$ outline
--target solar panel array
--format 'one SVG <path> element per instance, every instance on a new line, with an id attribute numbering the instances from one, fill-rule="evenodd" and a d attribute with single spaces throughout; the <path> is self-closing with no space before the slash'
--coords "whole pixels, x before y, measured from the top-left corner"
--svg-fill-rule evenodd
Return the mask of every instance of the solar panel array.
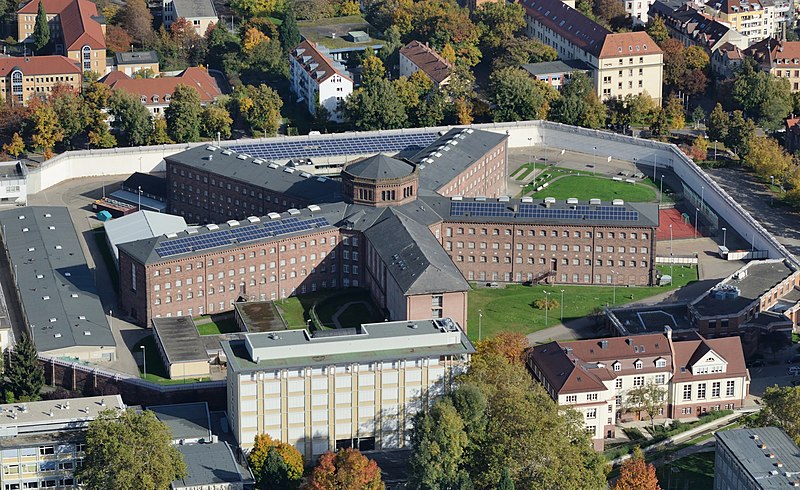
<path id="1" fill-rule="evenodd" d="M 298 218 L 288 218 L 283 220 L 254 225 L 250 225 L 219 230 L 208 233 L 187 236 L 163 242 L 156 247 L 155 251 L 162 258 L 191 252 L 205 250 L 237 243 L 243 243 L 307 230 L 330 225 L 326 218 L 312 218 L 302 220 Z"/>
<path id="2" fill-rule="evenodd" d="M 388 135 L 358 136 L 326 139 L 300 139 L 269 143 L 235 145 L 228 148 L 234 151 L 247 154 L 255 157 L 279 162 L 285 160 L 296 158 L 322 157 L 329 156 L 366 154 L 386 152 L 419 151 L 433 143 L 439 136 L 434 132 L 423 132 L 419 133 Z"/>
<path id="3" fill-rule="evenodd" d="M 451 203 L 450 212 L 451 216 L 509 217 L 566 220 L 622 221 L 638 221 L 640 214 L 636 211 L 632 211 L 620 206 L 600 206 L 578 205 L 574 209 L 552 208 L 545 208 L 537 204 L 520 204 L 515 213 L 508 203 L 490 202 L 455 201 Z"/>

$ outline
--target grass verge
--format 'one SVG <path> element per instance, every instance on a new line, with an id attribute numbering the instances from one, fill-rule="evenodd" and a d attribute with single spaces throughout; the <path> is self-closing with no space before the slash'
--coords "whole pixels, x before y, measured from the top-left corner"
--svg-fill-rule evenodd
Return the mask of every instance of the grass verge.
<path id="1" fill-rule="evenodd" d="M 200 335 L 217 335 L 238 332 L 239 328 L 232 312 L 227 314 L 219 315 L 205 315 L 194 318 L 196 327 Z"/>
<path id="2" fill-rule="evenodd" d="M 373 303 L 367 290 L 358 288 L 351 288 L 347 289 L 332 289 L 286 298 L 282 300 L 275 301 L 275 305 L 281 314 L 290 329 L 305 328 L 310 318 L 312 307 L 323 326 L 333 326 L 332 316 L 343 305 L 350 302 L 366 302 L 370 304 L 372 314 L 367 315 L 367 308 L 363 305 L 353 305 L 344 312 L 340 319 L 343 326 L 350 326 L 383 320 L 378 309 Z"/>
<path id="3" fill-rule="evenodd" d="M 569 175 L 551 183 L 547 188 L 530 195 L 536 199 L 551 197 L 562 200 L 573 197 L 583 200 L 595 198 L 605 201 L 610 201 L 614 199 L 622 199 L 629 202 L 653 202 L 657 200 L 656 192 L 650 181 L 638 181 L 634 184 L 612 180 L 604 177 L 581 175 Z"/>
<path id="4" fill-rule="evenodd" d="M 137 352 L 141 354 L 143 345 L 144 348 L 147 374 L 141 377 L 150 382 L 165 385 L 183 384 L 204 381 L 208 381 L 210 378 L 174 379 L 169 379 L 155 343 L 155 339 L 153 335 L 149 335 L 134 345 L 133 352 L 135 356 Z M 144 366 L 140 365 L 140 377 L 143 373 L 142 370 Z"/>

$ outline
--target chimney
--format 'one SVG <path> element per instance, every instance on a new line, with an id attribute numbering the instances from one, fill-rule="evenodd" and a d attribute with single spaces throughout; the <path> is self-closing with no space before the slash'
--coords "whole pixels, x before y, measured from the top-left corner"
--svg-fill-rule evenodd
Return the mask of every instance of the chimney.
<path id="1" fill-rule="evenodd" d="M 672 340 L 672 329 L 670 326 L 666 325 L 664 327 L 664 333 L 667 339 L 670 341 Z"/>

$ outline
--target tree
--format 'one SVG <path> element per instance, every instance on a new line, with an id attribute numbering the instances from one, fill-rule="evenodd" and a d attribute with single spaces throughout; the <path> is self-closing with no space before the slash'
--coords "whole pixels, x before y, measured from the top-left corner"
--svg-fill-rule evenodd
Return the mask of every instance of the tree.
<path id="1" fill-rule="evenodd" d="M 106 111 L 111 94 L 111 89 L 106 85 L 95 80 L 84 87 L 83 94 L 83 109 L 86 115 L 86 125 L 87 139 L 90 145 L 101 148 L 109 148 L 116 145 L 116 139 L 110 134 L 108 123 L 106 122 L 108 115 Z"/>
<path id="2" fill-rule="evenodd" d="M 87 114 L 84 102 L 79 94 L 76 93 L 66 85 L 57 85 L 50 94 L 49 99 L 49 103 L 57 115 L 59 123 L 63 131 L 63 141 L 68 149 L 72 148 L 74 140 L 83 133 L 87 125 Z"/>
<path id="3" fill-rule="evenodd" d="M 263 16 L 269 16 L 286 8 L 291 9 L 291 6 L 287 6 L 282 0 L 231 0 L 231 7 L 242 16 L 246 18 L 253 18 Z"/>
<path id="4" fill-rule="evenodd" d="M 800 386 L 794 387 L 779 387 L 776 385 L 771 387 L 766 388 L 762 401 L 763 407 L 758 416 L 758 422 L 759 426 L 776 426 L 782 429 L 794 440 L 796 444 L 800 444 Z"/>
<path id="5" fill-rule="evenodd" d="M 90 490 L 103 490 L 111 488 L 122 490 L 155 489 L 167 489 L 175 479 L 186 476 L 186 467 L 181 454 L 172 444 L 172 436 L 168 427 L 162 422 L 158 420 L 152 411 L 136 412 L 130 408 L 123 411 L 109 410 L 102 411 L 96 419 L 90 422 L 86 434 L 86 447 L 83 465 L 78 474 L 84 486 Z"/>
<path id="6" fill-rule="evenodd" d="M 714 141 L 723 142 L 726 140 L 730 121 L 728 114 L 723 109 L 721 104 L 717 103 L 709 116 L 707 127 L 707 132 L 710 139 Z"/>
<path id="7" fill-rule="evenodd" d="M 30 115 L 29 128 L 31 135 L 31 141 L 35 147 L 41 148 L 46 159 L 52 158 L 53 147 L 63 139 L 63 131 L 59 123 L 57 113 L 48 105 L 40 102 L 32 111 Z"/>
<path id="8" fill-rule="evenodd" d="M 638 445 L 634 450 L 632 457 L 624 462 L 620 469 L 620 475 L 613 488 L 615 490 L 660 490 L 661 488 L 659 484 L 654 465 L 646 463 L 644 456 Z"/>
<path id="9" fill-rule="evenodd" d="M 167 144 L 171 144 L 175 142 L 169 137 L 167 130 L 167 125 L 166 120 L 162 117 L 156 117 L 153 121 L 153 128 L 152 132 L 150 136 L 149 144 L 154 145 Z"/>
<path id="10" fill-rule="evenodd" d="M 25 149 L 24 141 L 17 131 L 15 132 L 12 137 L 10 142 L 4 143 L 2 147 L 3 151 L 17 158 Z"/>
<path id="11" fill-rule="evenodd" d="M 141 101 L 139 97 L 122 90 L 115 90 L 109 99 L 109 107 L 110 113 L 113 117 L 112 126 L 120 132 L 130 146 L 143 146 L 148 144 L 152 130 L 152 119 L 149 111 Z"/>
<path id="12" fill-rule="evenodd" d="M 669 38 L 669 34 L 662 17 L 658 16 L 651 16 L 647 26 L 646 31 L 651 38 L 660 46 L 665 41 Z"/>
<path id="13" fill-rule="evenodd" d="M 557 97 L 557 93 L 553 87 L 543 81 L 531 78 L 523 69 L 509 67 L 494 71 L 491 75 L 489 82 L 491 98 L 495 104 L 494 117 L 496 122 L 536 119 L 542 119 L 547 116 L 550 102 Z"/>
<path id="14" fill-rule="evenodd" d="M 779 179 L 788 172 L 794 165 L 793 159 L 780 144 L 777 140 L 769 137 L 753 137 L 749 143 L 747 152 L 743 159 L 745 164 L 761 177 L 767 179 L 771 176 Z"/>
<path id="15" fill-rule="evenodd" d="M 501 49 L 501 53 L 495 56 L 492 63 L 492 69 L 495 70 L 506 67 L 518 67 L 523 64 L 550 61 L 557 59 L 558 55 L 555 49 L 536 40 L 523 37 L 515 37 L 505 41 Z"/>
<path id="16" fill-rule="evenodd" d="M 344 16 L 359 15 L 360 13 L 359 3 L 354 0 L 345 0 L 339 5 L 339 9 L 338 16 Z"/>
<path id="17" fill-rule="evenodd" d="M 666 113 L 662 108 L 658 108 L 654 113 L 649 129 L 653 137 L 659 138 L 669 133 L 669 123 L 667 118 Z"/>
<path id="18" fill-rule="evenodd" d="M 575 125 L 592 128 L 599 128 L 605 126 L 606 112 L 605 107 L 597 97 L 592 87 L 591 81 L 585 73 L 579 72 L 570 77 L 569 81 L 561 88 L 561 97 L 553 103 L 551 114 L 556 121 L 571 125 Z"/>
<path id="19" fill-rule="evenodd" d="M 217 105 L 209 105 L 203 109 L 201 129 L 204 136 L 214 138 L 228 139 L 231 135 L 231 127 L 233 121 L 228 111 L 224 107 Z"/>
<path id="20" fill-rule="evenodd" d="M 653 120 L 659 109 L 656 103 L 648 93 L 645 91 L 639 94 L 626 96 L 624 100 L 626 107 L 630 115 L 631 124 L 644 125 L 649 125 Z"/>
<path id="21" fill-rule="evenodd" d="M 406 109 L 393 83 L 385 78 L 375 82 L 372 86 L 365 88 L 360 88 L 353 92 L 344 102 L 341 109 L 347 119 L 359 130 L 397 129 L 405 126 L 408 118 Z"/>
<path id="22" fill-rule="evenodd" d="M 787 79 L 774 77 L 770 74 L 761 70 L 759 64 L 752 57 L 747 57 L 740 65 L 735 74 L 732 91 L 733 99 L 749 117 L 758 120 L 760 125 L 773 130 L 777 129 L 782 125 L 783 120 L 793 108 L 790 84 Z"/>
<path id="23" fill-rule="evenodd" d="M 428 40 L 434 49 L 441 49 L 447 44 L 451 44 L 459 56 L 457 61 L 473 66 L 477 61 L 473 55 L 467 59 L 463 56 L 468 53 L 465 48 L 477 46 L 481 30 L 470 18 L 468 9 L 462 7 L 454 0 L 424 0 L 411 3 L 411 38 Z"/>
<path id="24" fill-rule="evenodd" d="M 384 485 L 381 479 L 380 469 L 375 461 L 367 458 L 356 449 L 349 448 L 340 450 L 335 453 L 327 452 L 320 456 L 318 463 L 314 468 L 308 482 L 303 486 L 304 490 L 338 490 L 342 489 L 355 490 L 382 490 Z"/>
<path id="25" fill-rule="evenodd" d="M 725 140 L 725 145 L 741 157 L 745 156 L 749 148 L 749 145 L 755 134 L 756 127 L 752 120 L 745 119 L 742 111 L 737 110 L 731 115 L 727 136 Z"/>
<path id="26" fill-rule="evenodd" d="M 706 114 L 701 105 L 696 106 L 691 114 L 691 119 L 695 126 L 695 129 L 699 128 L 699 126 L 706 117 Z"/>
<path id="27" fill-rule="evenodd" d="M 614 26 L 614 27 L 626 25 L 630 26 L 630 20 L 627 19 L 627 14 L 623 3 L 616 0 L 595 0 L 593 11 L 599 23 L 609 26 L 609 27 Z"/>
<path id="28" fill-rule="evenodd" d="M 268 434 L 258 434 L 255 438 L 253 447 L 247 457 L 250 466 L 256 478 L 257 483 L 261 486 L 272 481 L 272 477 L 267 477 L 269 473 L 279 472 L 285 474 L 287 485 L 292 485 L 296 487 L 303 475 L 304 465 L 303 457 L 295 447 L 289 444 L 272 439 Z M 275 453 L 280 459 L 283 465 L 282 467 L 273 462 L 269 462 L 270 453 Z M 267 469 L 268 462 L 271 469 Z"/>
<path id="29" fill-rule="evenodd" d="M 525 352 L 529 346 L 527 338 L 522 333 L 504 332 L 493 337 L 478 341 L 475 348 L 483 355 L 497 355 L 503 357 L 509 362 L 513 364 L 523 365 Z"/>
<path id="30" fill-rule="evenodd" d="M 257 488 L 261 490 L 290 490 L 298 487 L 299 482 L 289 480 L 287 467 L 283 459 L 274 447 L 270 447 L 268 451 L 267 455 L 259 475 Z"/>
<path id="31" fill-rule="evenodd" d="M 122 27 L 115 25 L 108 25 L 106 35 L 106 44 L 108 49 L 116 53 L 128 51 L 133 43 L 133 39 L 129 33 Z"/>
<path id="32" fill-rule="evenodd" d="M 268 36 L 255 27 L 250 27 L 245 30 L 242 41 L 242 50 L 244 54 L 248 55 L 260 44 L 269 40 Z"/>
<path id="33" fill-rule="evenodd" d="M 170 138 L 179 143 L 195 141 L 200 138 L 201 114 L 201 110 L 199 94 L 196 89 L 187 85 L 179 84 L 176 87 L 171 97 L 170 104 L 164 111 L 167 124 L 167 128 Z"/>
<path id="34" fill-rule="evenodd" d="M 669 129 L 682 129 L 685 125 L 685 116 L 682 102 L 678 97 L 673 96 L 669 97 L 664 109 L 665 114 L 670 123 Z"/>
<path id="35" fill-rule="evenodd" d="M 653 382 L 647 384 L 630 389 L 626 395 L 626 403 L 629 411 L 636 411 L 637 413 L 646 412 L 651 421 L 651 427 L 654 426 L 654 417 L 659 414 L 660 409 L 663 408 L 665 398 L 666 390 Z"/>
<path id="36" fill-rule="evenodd" d="M 363 87 L 367 88 L 371 86 L 378 80 L 384 79 L 386 76 L 386 71 L 382 60 L 373 54 L 371 53 L 364 57 L 361 64 L 362 69 L 361 78 Z"/>
<path id="37" fill-rule="evenodd" d="M 145 0 L 130 0 L 125 2 L 120 14 L 121 25 L 139 46 L 146 46 L 154 41 L 155 33 L 153 29 L 153 17 L 149 9 Z"/>
<path id="38" fill-rule="evenodd" d="M 283 103 L 277 92 L 265 84 L 257 86 L 249 85 L 241 88 L 233 94 L 238 103 L 239 111 L 253 134 L 266 134 L 273 135 L 277 133 L 281 120 L 280 111 Z"/>
<path id="39" fill-rule="evenodd" d="M 701 70 L 703 71 L 707 70 L 710 64 L 710 58 L 705 49 L 699 46 L 693 45 L 685 49 L 684 55 L 686 66 L 688 70 Z"/>
<path id="40" fill-rule="evenodd" d="M 509 470 L 506 468 L 504 468 L 502 474 L 500 482 L 496 490 L 515 490 L 515 486 L 513 481 L 511 478 Z"/>
<path id="41" fill-rule="evenodd" d="M 518 3 L 492 2 L 484 2 L 478 7 L 474 14 L 475 20 L 482 30 L 481 44 L 490 50 L 496 50 L 502 47 L 505 43 L 514 38 L 526 25 L 524 7 Z"/>
<path id="42" fill-rule="evenodd" d="M 301 42 L 301 38 L 295 15 L 293 8 L 288 8 L 282 22 L 279 31 L 280 39 L 285 51 L 287 52 L 295 47 Z"/>
<path id="43" fill-rule="evenodd" d="M 664 64 L 663 73 L 665 83 L 674 87 L 680 86 L 684 74 L 687 68 L 685 54 L 685 47 L 679 40 L 669 38 L 660 44 L 663 52 L 663 60 Z"/>
<path id="44" fill-rule="evenodd" d="M 470 478 L 462 465 L 463 456 L 468 443 L 468 437 L 464 430 L 464 423 L 449 398 L 439 398 L 430 409 L 417 414 L 412 435 L 412 455 L 409 463 L 410 471 L 410 484 L 412 488 L 423 489 L 443 489 L 460 488 L 460 483 Z"/>
<path id="45" fill-rule="evenodd" d="M 33 32 L 34 43 L 33 45 L 34 51 L 39 52 L 46 46 L 49 44 L 51 36 L 47 20 L 47 16 L 42 0 L 39 0 L 38 9 Z"/>
<path id="46" fill-rule="evenodd" d="M 707 139 L 702 136 L 698 136 L 693 140 L 692 144 L 688 150 L 687 154 L 691 158 L 696 162 L 701 162 L 707 160 L 708 154 L 708 143 Z"/>
<path id="47" fill-rule="evenodd" d="M 45 382 L 44 369 L 39 363 L 37 351 L 33 341 L 27 333 L 23 333 L 13 350 L 9 354 L 6 359 L 5 373 L 6 381 L 5 388 L 10 391 L 16 401 L 37 401 L 40 397 L 40 391 Z"/>

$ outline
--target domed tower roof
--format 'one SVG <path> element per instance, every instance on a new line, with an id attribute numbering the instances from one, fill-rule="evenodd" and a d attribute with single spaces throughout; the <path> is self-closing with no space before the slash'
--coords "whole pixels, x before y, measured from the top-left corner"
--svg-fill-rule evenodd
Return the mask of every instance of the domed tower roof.
<path id="1" fill-rule="evenodd" d="M 381 154 L 376 155 L 345 166 L 344 172 L 355 178 L 372 180 L 399 179 L 406 177 L 412 174 L 416 168 L 414 164 L 400 160 Z"/>

